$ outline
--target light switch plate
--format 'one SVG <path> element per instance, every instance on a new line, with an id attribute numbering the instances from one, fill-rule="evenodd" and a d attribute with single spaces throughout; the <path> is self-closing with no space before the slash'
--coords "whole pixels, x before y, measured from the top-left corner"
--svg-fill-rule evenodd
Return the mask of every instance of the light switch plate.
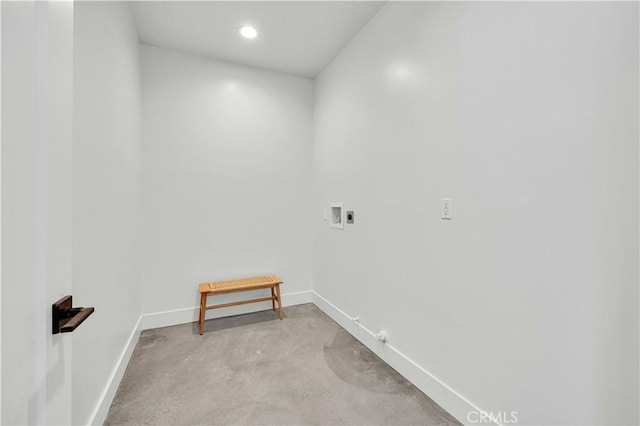
<path id="1" fill-rule="evenodd" d="M 452 199 L 450 198 L 445 198 L 441 200 L 441 218 L 449 220 L 453 218 L 452 213 Z"/>

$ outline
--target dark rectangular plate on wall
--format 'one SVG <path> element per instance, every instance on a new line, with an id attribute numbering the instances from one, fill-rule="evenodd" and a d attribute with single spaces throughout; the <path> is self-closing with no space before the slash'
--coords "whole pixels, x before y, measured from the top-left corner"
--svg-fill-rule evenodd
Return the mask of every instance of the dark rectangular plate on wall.
<path id="1" fill-rule="evenodd" d="M 94 312 L 94 307 L 88 307 L 86 308 L 82 307 L 72 308 L 72 296 L 69 295 L 64 297 L 56 302 L 52 306 L 52 334 L 56 334 L 70 332 L 74 331 L 80 324 Z"/>

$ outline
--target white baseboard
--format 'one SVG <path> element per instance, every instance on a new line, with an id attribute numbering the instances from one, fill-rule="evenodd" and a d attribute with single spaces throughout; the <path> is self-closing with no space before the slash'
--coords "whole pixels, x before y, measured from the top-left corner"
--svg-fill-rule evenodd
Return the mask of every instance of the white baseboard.
<path id="1" fill-rule="evenodd" d="M 315 292 L 313 292 L 313 303 L 336 322 L 408 380 L 437 403 L 450 414 L 463 424 L 468 424 L 467 416 L 470 411 L 478 412 L 483 411 L 463 396 L 422 367 L 403 354 L 391 345 L 379 342 L 375 334 L 336 306 Z"/>
<path id="2" fill-rule="evenodd" d="M 109 409 L 125 371 L 139 338 L 141 318 L 139 317 L 115 366 L 101 395 L 96 406 L 89 419 L 89 425 L 102 425 L 106 419 Z"/>
<path id="3" fill-rule="evenodd" d="M 183 324 L 198 321 L 199 307 L 190 307 L 181 309 L 145 314 L 141 315 L 141 320 L 140 329 L 142 330 Z M 265 310 L 271 308 L 271 302 L 264 302 L 251 304 L 236 306 L 219 310 L 208 310 L 206 318 L 208 319 L 238 315 Z M 312 303 L 313 291 L 304 291 L 302 292 L 282 294 L 283 307 L 308 303 Z"/>
<path id="4" fill-rule="evenodd" d="M 313 291 L 302 291 L 304 292 L 290 293 L 286 294 L 282 294 L 283 306 L 292 306 L 305 304 L 313 302 Z"/>

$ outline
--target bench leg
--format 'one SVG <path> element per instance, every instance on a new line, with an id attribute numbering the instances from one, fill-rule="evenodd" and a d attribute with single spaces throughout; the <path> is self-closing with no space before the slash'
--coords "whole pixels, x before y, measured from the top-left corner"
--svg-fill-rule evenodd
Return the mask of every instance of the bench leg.
<path id="1" fill-rule="evenodd" d="M 206 293 L 202 293 L 201 296 L 200 306 L 199 319 L 199 334 L 202 335 L 204 331 L 204 325 L 206 309 L 207 295 Z"/>
<path id="2" fill-rule="evenodd" d="M 281 296 L 279 284 L 275 286 L 276 290 L 276 291 L 279 308 L 279 316 L 282 321 L 283 317 L 283 310 Z"/>
<path id="3" fill-rule="evenodd" d="M 272 311 L 275 311 L 275 303 L 276 295 L 275 297 L 274 287 L 271 287 L 272 306 Z"/>

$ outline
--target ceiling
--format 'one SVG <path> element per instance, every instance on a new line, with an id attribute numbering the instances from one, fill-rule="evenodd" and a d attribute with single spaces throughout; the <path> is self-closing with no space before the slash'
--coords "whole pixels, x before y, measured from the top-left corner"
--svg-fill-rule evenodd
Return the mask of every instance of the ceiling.
<path id="1" fill-rule="evenodd" d="M 315 77 L 375 14 L 384 2 L 362 1 L 170 1 L 132 1 L 131 7 L 141 43 L 154 46 L 178 50 L 242 64 L 259 67 L 305 77 Z M 241 38 L 238 31 L 242 25 L 252 25 L 258 30 L 259 36 L 252 40 Z"/>

